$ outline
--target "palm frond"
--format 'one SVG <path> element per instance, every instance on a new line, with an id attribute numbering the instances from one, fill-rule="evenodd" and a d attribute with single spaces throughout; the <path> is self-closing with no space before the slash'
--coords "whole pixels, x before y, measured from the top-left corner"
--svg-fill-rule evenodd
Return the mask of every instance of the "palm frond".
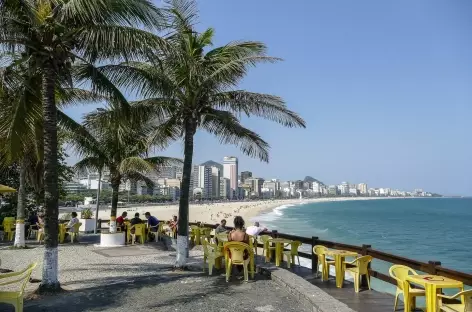
<path id="1" fill-rule="evenodd" d="M 220 143 L 225 144 L 230 144 L 238 146 L 242 151 L 245 154 L 251 157 L 256 157 L 265 162 L 269 162 L 269 144 L 262 139 L 258 134 L 242 126 L 235 116 L 229 112 L 212 109 L 208 109 L 204 114 L 201 123 L 201 127 L 210 133 L 216 136 L 220 139 Z"/>
<path id="2" fill-rule="evenodd" d="M 152 164 L 146 160 L 140 157 L 136 156 L 132 157 L 129 157 L 122 160 L 119 169 L 121 174 L 126 175 L 131 172 L 136 172 L 145 173 L 150 172 L 156 169 L 156 167 Z"/>
<path id="3" fill-rule="evenodd" d="M 76 25 L 84 27 L 92 24 L 96 25 L 103 24 L 101 25 L 113 24 L 133 26 L 136 25 L 143 25 L 148 28 L 160 30 L 163 26 L 163 16 L 161 10 L 154 5 L 151 0 L 70 0 L 63 4 L 59 14 L 59 20 L 64 24 Z"/>
<path id="4" fill-rule="evenodd" d="M 63 108 L 71 106 L 75 106 L 94 103 L 101 102 L 108 102 L 109 98 L 105 96 L 98 94 L 88 90 L 77 88 L 69 88 L 57 88 L 56 93 L 56 102 L 59 107 Z"/>
<path id="5" fill-rule="evenodd" d="M 135 181 L 135 182 L 142 181 L 146 183 L 147 187 L 152 187 L 154 186 L 154 182 L 149 178 L 143 174 L 139 172 L 128 172 L 123 178 L 124 180 L 128 180 Z"/>
<path id="6" fill-rule="evenodd" d="M 104 25 L 96 25 L 93 24 L 83 27 L 75 34 L 76 50 L 85 59 L 93 63 L 102 61 L 125 60 L 131 60 L 146 57 L 151 58 L 154 53 L 159 50 L 168 50 L 169 46 L 166 40 L 158 36 L 148 32 L 128 26 Z M 97 50 L 96 43 L 101 42 L 101 47 Z"/>
<path id="7" fill-rule="evenodd" d="M 211 97 L 210 101 L 215 108 L 220 109 L 227 109 L 237 113 L 243 113 L 249 116 L 253 115 L 277 122 L 287 127 L 306 127 L 305 121 L 296 113 L 288 109 L 283 99 L 277 96 L 250 92 L 241 90 L 218 93 Z"/>
<path id="8" fill-rule="evenodd" d="M 89 170 L 94 172 L 99 171 L 103 169 L 104 165 L 100 158 L 91 156 L 90 157 L 86 157 L 77 162 L 74 166 L 74 170 L 78 172 Z"/>

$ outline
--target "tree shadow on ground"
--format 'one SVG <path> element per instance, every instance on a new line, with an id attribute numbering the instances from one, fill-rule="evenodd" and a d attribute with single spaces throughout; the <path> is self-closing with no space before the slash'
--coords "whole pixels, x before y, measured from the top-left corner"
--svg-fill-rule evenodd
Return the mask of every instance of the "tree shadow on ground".
<path id="1" fill-rule="evenodd" d="M 153 310 L 157 311 L 161 308 L 171 306 L 177 303 L 187 303 L 204 298 L 215 294 L 231 296 L 232 293 L 237 292 L 240 285 L 247 284 L 237 279 L 233 279 L 227 284 L 222 274 L 215 274 L 211 276 L 202 272 L 175 272 L 170 271 L 144 277 L 130 277 L 125 280 L 121 277 L 117 277 L 121 282 L 102 285 L 81 290 L 68 291 L 57 296 L 45 297 L 25 302 L 25 310 L 33 312 L 46 311 L 65 311 L 69 312 L 96 311 L 107 309 L 117 309 L 129 307 L 130 303 L 137 310 Z M 86 281 L 103 283 L 103 278 Z M 258 275 L 256 280 L 266 280 L 264 276 Z M 163 286 L 167 291 L 163 296 Z M 6 312 L 11 310 L 3 310 L 0 304 L 0 310 Z"/>

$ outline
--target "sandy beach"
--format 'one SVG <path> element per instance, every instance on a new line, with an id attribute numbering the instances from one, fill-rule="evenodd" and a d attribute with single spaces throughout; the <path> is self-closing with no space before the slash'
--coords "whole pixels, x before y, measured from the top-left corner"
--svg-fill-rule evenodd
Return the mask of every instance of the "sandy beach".
<path id="1" fill-rule="evenodd" d="M 219 223 L 223 219 L 228 219 L 228 225 L 232 225 L 232 219 L 237 215 L 241 216 L 248 222 L 260 215 L 283 205 L 289 205 L 306 203 L 311 202 L 327 202 L 336 201 L 359 200 L 371 200 L 380 198 L 367 198 L 363 197 L 353 198 L 327 198 L 305 199 L 287 199 L 275 200 L 253 201 L 228 202 L 193 204 L 191 204 L 189 210 L 189 219 L 192 223 L 196 221 L 213 224 Z M 128 211 L 128 218 L 132 218 L 136 212 L 140 213 L 142 219 L 144 217 L 144 213 L 149 212 L 160 220 L 170 220 L 172 216 L 178 214 L 178 205 L 174 204 L 172 205 L 146 206 L 140 207 L 120 208 L 117 215 L 121 215 L 123 211 Z M 99 218 L 103 220 L 110 218 L 110 209 L 101 209 L 99 213 Z"/>

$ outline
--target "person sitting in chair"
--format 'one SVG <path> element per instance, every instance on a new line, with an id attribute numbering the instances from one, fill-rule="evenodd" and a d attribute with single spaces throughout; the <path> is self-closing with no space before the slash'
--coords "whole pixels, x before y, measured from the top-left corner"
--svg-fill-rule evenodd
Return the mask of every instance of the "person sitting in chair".
<path id="1" fill-rule="evenodd" d="M 132 227 L 132 226 L 137 224 L 141 224 L 144 222 L 139 218 L 140 214 L 139 213 L 135 213 L 135 217 L 130 220 L 130 226 Z M 133 235 L 135 230 L 134 228 L 133 228 L 130 229 L 132 230 L 130 230 Z"/>
<path id="2" fill-rule="evenodd" d="M 151 232 L 153 233 L 157 233 L 159 225 L 159 221 L 156 217 L 152 216 L 151 215 L 149 212 L 145 212 L 145 217 L 147 220 L 148 227 L 149 231 L 149 235 L 151 236 Z"/>

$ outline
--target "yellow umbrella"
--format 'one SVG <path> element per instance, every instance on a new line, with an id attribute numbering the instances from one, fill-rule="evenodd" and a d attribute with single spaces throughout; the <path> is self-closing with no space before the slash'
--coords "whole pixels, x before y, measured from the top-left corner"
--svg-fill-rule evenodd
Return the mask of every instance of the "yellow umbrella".
<path id="1" fill-rule="evenodd" d="M 2 185 L 0 183 L 0 193 L 4 193 L 15 192 L 17 191 L 15 189 L 8 186 Z"/>

